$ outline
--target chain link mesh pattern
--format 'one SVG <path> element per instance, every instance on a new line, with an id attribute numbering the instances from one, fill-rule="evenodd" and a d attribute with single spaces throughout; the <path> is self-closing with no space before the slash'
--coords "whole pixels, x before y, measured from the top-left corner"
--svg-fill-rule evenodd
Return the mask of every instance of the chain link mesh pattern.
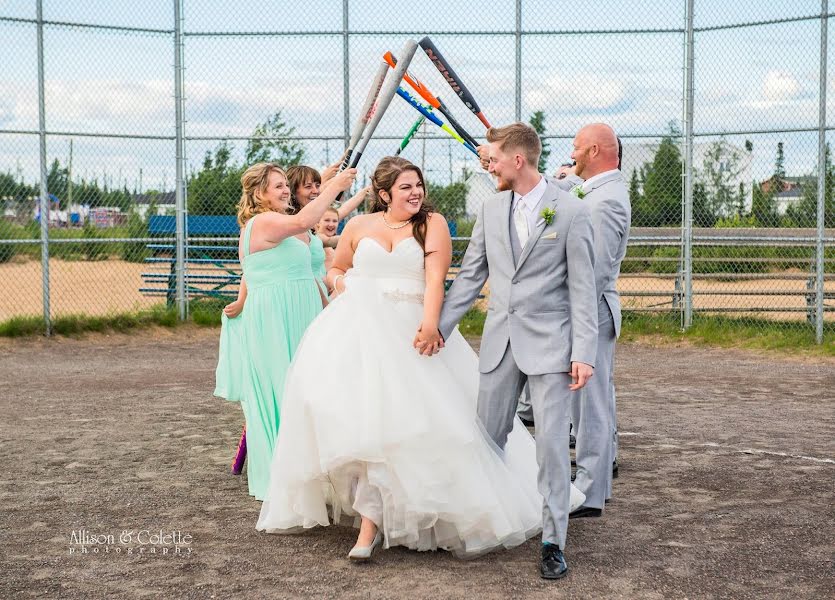
<path id="1" fill-rule="evenodd" d="M 209 0 L 183 0 L 185 203 L 188 227 L 184 277 L 187 301 L 223 303 L 235 294 L 239 274 L 234 217 L 242 169 L 258 157 L 322 168 L 338 159 L 383 51 L 398 52 L 405 38 L 429 35 L 476 97 L 488 119 L 498 126 L 520 118 L 536 123 L 546 148 L 540 168 L 549 175 L 569 159 L 574 132 L 591 121 L 609 122 L 623 139 L 623 173 L 629 184 L 633 211 L 632 238 L 619 285 L 627 311 L 683 315 L 687 304 L 684 201 L 692 202 L 692 310 L 696 317 L 712 315 L 795 326 L 816 321 L 819 162 L 824 165 L 824 326 L 831 331 L 835 322 L 835 169 L 831 152 L 835 106 L 835 50 L 828 44 L 826 152 L 819 161 L 821 3 L 813 0 L 790 3 L 694 0 L 693 194 L 686 199 L 683 109 L 687 2 L 587 2 L 558 10 L 548 1 L 449 3 L 442 16 L 430 11 L 382 10 L 366 0 L 310 0 L 296 10 L 265 10 L 262 3 L 249 0 L 230 5 Z M 49 316 L 111 314 L 171 306 L 175 301 L 176 128 L 174 58 L 175 2 L 156 0 L 138 10 L 125 3 L 45 3 L 43 16 L 46 185 L 49 192 Z M 0 320 L 42 314 L 37 34 L 37 2 L 30 0 L 0 3 L 0 34 L 6 42 L 0 57 L 0 240 Z M 450 221 L 459 261 L 478 207 L 493 185 L 472 154 L 436 127 L 425 123 L 401 154 L 423 168 L 433 203 Z M 396 97 L 362 158 L 358 185 L 365 185 L 378 159 L 395 152 L 418 114 Z M 409 70 L 448 105 L 463 128 L 482 141 L 485 127 L 460 101 L 420 49 Z"/>

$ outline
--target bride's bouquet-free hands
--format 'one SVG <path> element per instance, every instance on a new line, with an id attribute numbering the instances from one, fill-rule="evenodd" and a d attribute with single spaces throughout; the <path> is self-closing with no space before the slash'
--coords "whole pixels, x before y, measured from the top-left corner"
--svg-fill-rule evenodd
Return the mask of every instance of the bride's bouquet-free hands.
<path id="1" fill-rule="evenodd" d="M 422 323 L 419 328 L 413 341 L 413 347 L 416 348 L 421 355 L 432 356 L 436 354 L 444 347 L 445 343 L 443 338 L 437 326 L 426 326 Z"/>

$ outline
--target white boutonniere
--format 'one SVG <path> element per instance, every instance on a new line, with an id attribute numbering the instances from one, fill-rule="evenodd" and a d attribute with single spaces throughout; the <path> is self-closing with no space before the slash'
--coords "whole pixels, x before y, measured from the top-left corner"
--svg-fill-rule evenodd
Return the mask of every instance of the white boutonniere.
<path id="1" fill-rule="evenodd" d="M 572 191 L 579 199 L 583 199 L 587 193 L 583 190 L 582 185 L 578 185 L 573 188 Z"/>
<path id="2" fill-rule="evenodd" d="M 545 221 L 546 225 L 550 225 L 555 217 L 555 212 L 552 208 L 548 207 L 542 210 L 539 216 Z"/>

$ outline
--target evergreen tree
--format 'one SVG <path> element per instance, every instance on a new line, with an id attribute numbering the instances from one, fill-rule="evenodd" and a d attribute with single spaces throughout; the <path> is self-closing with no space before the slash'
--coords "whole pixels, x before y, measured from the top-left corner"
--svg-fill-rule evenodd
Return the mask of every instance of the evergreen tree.
<path id="1" fill-rule="evenodd" d="M 646 178 L 643 188 L 644 205 L 646 225 L 656 227 L 661 226 L 680 225 L 682 220 L 681 216 L 682 196 L 682 176 L 683 164 L 680 150 L 677 139 L 681 135 L 672 123 L 669 134 L 663 137 L 651 164 L 646 165 Z"/>
<path id="2" fill-rule="evenodd" d="M 541 173 L 545 173 L 547 168 L 547 162 L 550 155 L 551 154 L 548 141 L 543 137 L 546 133 L 545 122 L 545 116 L 543 110 L 534 112 L 529 121 L 530 124 L 539 136 L 542 148 L 538 165 L 538 171 Z"/>
<path id="3" fill-rule="evenodd" d="M 288 138 L 292 137 L 296 131 L 295 127 L 290 126 L 281 118 L 281 111 L 277 111 L 274 115 L 268 118 L 266 122 L 257 126 L 253 133 L 253 138 L 274 138 L 272 139 L 251 139 L 248 143 L 245 156 L 247 166 L 260 162 L 271 162 L 279 164 L 284 168 L 303 163 L 305 159 L 305 147 L 299 142 Z"/>

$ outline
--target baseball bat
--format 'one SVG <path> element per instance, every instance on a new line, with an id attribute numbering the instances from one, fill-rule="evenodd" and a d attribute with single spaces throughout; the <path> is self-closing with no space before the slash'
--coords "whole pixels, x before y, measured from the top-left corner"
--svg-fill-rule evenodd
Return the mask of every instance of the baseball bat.
<path id="1" fill-rule="evenodd" d="M 388 71 L 388 66 L 386 62 L 382 62 L 377 71 L 362 107 L 358 118 L 352 130 L 349 146 L 342 164 L 339 170 L 342 170 L 348 166 L 354 148 L 359 141 L 366 126 L 374 114 L 375 104 Z"/>
<path id="2" fill-rule="evenodd" d="M 421 82 L 407 71 L 403 79 L 431 106 L 436 109 L 444 115 L 449 123 L 458 133 L 462 137 L 474 147 L 480 145 L 476 141 L 453 116 L 448 108 L 439 97 L 437 97 Z M 392 69 L 396 66 L 396 59 L 391 52 L 387 52 L 384 56 L 384 59 Z"/>
<path id="3" fill-rule="evenodd" d="M 463 102 L 481 121 L 488 128 L 490 128 L 490 124 L 479 107 L 473 96 L 438 50 L 427 35 L 419 42 L 421 47 L 424 51 L 430 60 L 436 67 L 451 87 Z"/>
<path id="4" fill-rule="evenodd" d="M 444 123 L 426 107 L 419 103 L 416 99 L 403 89 L 399 87 L 396 93 L 399 95 L 431 122 L 438 126 L 452 137 L 463 144 L 466 148 L 478 155 L 477 151 L 473 148 L 460 136 L 447 125 Z"/>
<path id="5" fill-rule="evenodd" d="M 406 147 L 410 142 L 422 124 L 425 122 L 426 118 L 421 115 L 415 122 L 401 142 L 397 150 L 396 151 L 395 156 L 399 156 L 400 154 Z"/>
<path id="6" fill-rule="evenodd" d="M 390 104 L 417 49 L 417 42 L 409 38 L 402 47 L 397 66 L 392 74 L 387 77 L 378 96 L 377 106 L 363 133 L 362 137 L 354 149 L 350 164 L 351 169 L 356 167 L 375 130 Z M 337 196 L 336 201 L 340 201 L 343 194 L 342 192 Z"/>

